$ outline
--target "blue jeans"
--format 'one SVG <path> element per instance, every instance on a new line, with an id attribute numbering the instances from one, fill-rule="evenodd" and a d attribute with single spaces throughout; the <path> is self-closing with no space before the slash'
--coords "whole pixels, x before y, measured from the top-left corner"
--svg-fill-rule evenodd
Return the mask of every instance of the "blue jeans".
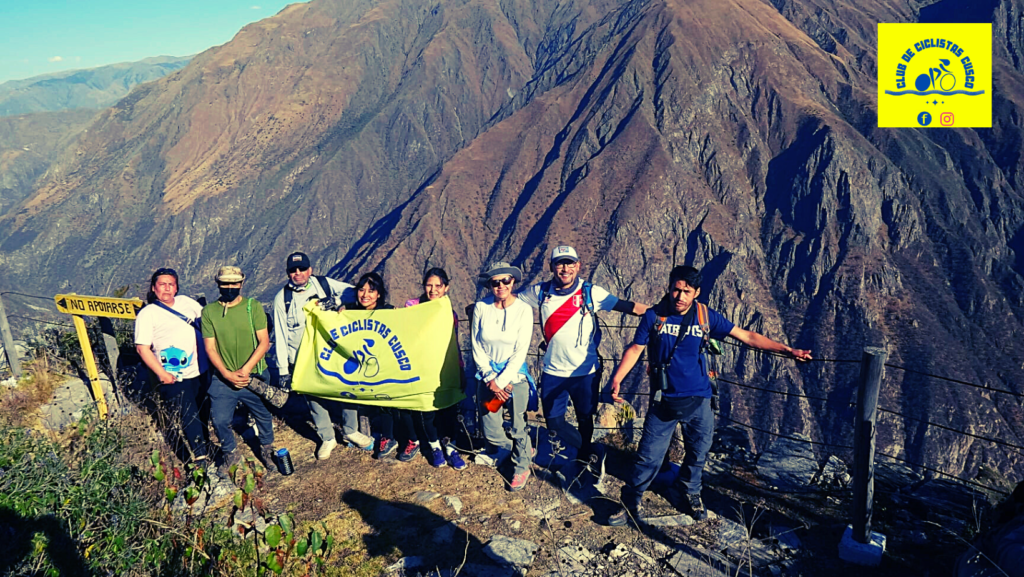
<path id="1" fill-rule="evenodd" d="M 677 423 L 681 423 L 682 427 L 685 455 L 676 484 L 681 485 L 687 494 L 699 494 L 701 490 L 702 474 L 707 455 L 712 445 L 714 429 L 714 416 L 709 398 L 697 397 L 685 397 L 680 399 L 665 399 L 652 406 L 645 419 L 642 437 L 636 455 L 635 466 L 621 492 L 622 503 L 628 508 L 635 510 L 639 505 L 645 492 L 658 474 L 672 440 Z"/>
<path id="2" fill-rule="evenodd" d="M 213 376 L 209 391 L 211 406 L 211 418 L 221 444 L 222 452 L 227 453 L 234 451 L 236 447 L 234 432 L 231 426 L 236 406 L 240 402 L 245 405 L 255 420 L 260 442 L 264 446 L 272 445 L 274 439 L 271 414 L 260 397 L 247 388 L 237 389 L 227 384 L 215 372 Z"/>
<path id="3" fill-rule="evenodd" d="M 559 377 L 546 373 L 542 373 L 540 384 L 540 396 L 549 433 L 554 433 L 565 443 L 577 448 L 577 458 L 588 459 L 592 451 L 592 439 L 594 430 L 593 417 L 597 410 L 598 395 L 597 373 L 571 377 Z M 578 434 L 565 419 L 569 399 L 572 400 L 579 428 Z"/>

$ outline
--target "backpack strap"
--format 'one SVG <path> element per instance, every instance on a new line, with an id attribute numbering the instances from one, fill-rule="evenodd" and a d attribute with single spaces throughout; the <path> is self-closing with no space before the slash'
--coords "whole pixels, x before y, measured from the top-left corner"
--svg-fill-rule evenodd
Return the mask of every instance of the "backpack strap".
<path id="1" fill-rule="evenodd" d="M 186 316 L 170 307 L 159 301 L 155 301 L 151 304 L 166 311 L 194 328 L 198 329 L 200 328 L 196 326 L 196 322 L 198 319 L 189 320 Z"/>
<path id="2" fill-rule="evenodd" d="M 592 314 L 595 312 L 595 307 L 592 295 L 593 283 L 584 280 L 582 289 L 583 295 L 583 301 L 581 306 L 589 313 Z M 596 324 L 596 317 L 595 319 L 595 326 Z"/>
<path id="3" fill-rule="evenodd" d="M 696 312 L 698 320 L 698 324 L 702 332 L 702 342 L 700 350 L 701 354 L 708 349 L 710 338 L 710 333 L 708 309 L 705 304 L 699 302 L 695 303 L 697 307 Z"/>
<path id="4" fill-rule="evenodd" d="M 327 281 L 327 277 L 317 275 L 313 277 L 316 280 L 324 294 L 326 299 L 330 299 L 333 294 L 333 290 Z M 294 291 L 289 289 L 286 283 L 284 296 L 285 312 L 285 317 L 289 314 Z"/>
<path id="5" fill-rule="evenodd" d="M 314 278 L 316 279 L 324 293 L 326 299 L 330 299 L 333 294 L 333 290 L 327 281 L 327 277 L 323 276 L 315 276 Z"/>

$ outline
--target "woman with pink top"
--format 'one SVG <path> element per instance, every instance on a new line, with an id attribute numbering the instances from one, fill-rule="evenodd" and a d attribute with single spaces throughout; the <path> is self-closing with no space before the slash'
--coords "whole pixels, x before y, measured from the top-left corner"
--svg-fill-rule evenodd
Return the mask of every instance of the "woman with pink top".
<path id="1" fill-rule="evenodd" d="M 427 443 L 429 447 L 423 447 L 423 452 L 434 467 L 450 466 L 456 470 L 463 470 L 468 466 L 451 442 L 455 438 L 457 429 L 457 404 L 435 411 L 410 411 L 418 441 L 409 441 L 399 459 L 408 454 L 408 459 L 412 458 L 421 441 Z M 447 295 L 450 283 L 447 273 L 441 268 L 436 267 L 427 270 L 423 278 L 423 293 L 419 298 L 407 300 L 406 307 L 412 306 L 432 300 L 437 300 Z M 456 340 L 458 325 L 458 315 L 453 311 Z M 445 434 L 443 440 L 438 434 L 439 429 Z M 460 370 L 464 367 L 460 356 Z"/>

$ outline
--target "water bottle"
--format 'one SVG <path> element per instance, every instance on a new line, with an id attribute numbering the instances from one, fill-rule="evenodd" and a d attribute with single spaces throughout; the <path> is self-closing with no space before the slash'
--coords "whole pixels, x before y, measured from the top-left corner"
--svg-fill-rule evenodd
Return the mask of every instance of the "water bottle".
<path id="1" fill-rule="evenodd" d="M 294 471 L 292 461 L 289 452 L 286 448 L 281 448 L 276 452 L 279 472 L 283 475 L 291 475 Z"/>

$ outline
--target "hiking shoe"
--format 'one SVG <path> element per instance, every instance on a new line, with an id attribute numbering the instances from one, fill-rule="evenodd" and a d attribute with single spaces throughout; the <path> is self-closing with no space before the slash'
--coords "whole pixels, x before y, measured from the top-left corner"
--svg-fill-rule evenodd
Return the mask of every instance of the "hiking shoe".
<path id="1" fill-rule="evenodd" d="M 406 445 L 398 455 L 397 460 L 401 462 L 406 462 L 410 461 L 415 457 L 420 445 L 419 441 L 407 441 Z"/>
<path id="2" fill-rule="evenodd" d="M 326 441 L 323 441 L 316 453 L 316 458 L 319 460 L 325 460 L 329 458 L 333 450 L 337 447 L 338 443 L 335 439 L 331 439 Z"/>
<path id="3" fill-rule="evenodd" d="M 696 521 L 701 521 L 707 519 L 708 515 L 701 498 L 700 494 L 688 494 L 686 498 L 686 503 L 688 506 L 690 516 Z"/>
<path id="4" fill-rule="evenodd" d="M 266 468 L 268 473 L 276 471 L 277 467 L 276 460 L 276 451 L 271 443 L 266 445 L 261 445 L 260 454 L 260 459 Z"/>
<path id="5" fill-rule="evenodd" d="M 450 467 L 455 470 L 460 471 L 466 469 L 468 466 L 466 462 L 456 450 L 452 450 L 450 454 L 447 455 L 447 462 Z"/>
<path id="6" fill-rule="evenodd" d="M 510 484 L 510 491 L 516 492 L 524 488 L 531 474 L 529 469 L 524 471 L 513 475 L 513 478 Z"/>
<path id="7" fill-rule="evenodd" d="M 377 453 L 373 456 L 378 459 L 381 459 L 391 454 L 397 450 L 398 444 L 396 441 L 385 437 L 381 437 L 377 444 Z"/>
<path id="8" fill-rule="evenodd" d="M 638 506 L 636 510 L 631 510 L 626 507 L 622 507 L 608 519 L 608 525 L 616 527 L 624 526 L 628 523 L 632 523 L 637 526 L 642 519 L 643 511 L 642 506 Z"/>
<path id="9" fill-rule="evenodd" d="M 373 444 L 373 438 L 360 432 L 356 431 L 345 436 L 347 446 L 363 451 L 372 453 L 374 449 Z"/>
<path id="10" fill-rule="evenodd" d="M 511 452 L 507 449 L 500 448 L 491 454 L 490 452 L 477 454 L 475 458 L 476 463 L 485 466 L 493 468 L 499 467 L 504 460 L 510 456 Z"/>
<path id="11" fill-rule="evenodd" d="M 438 468 L 447 466 L 447 461 L 444 454 L 443 449 L 437 448 L 431 450 L 430 457 L 430 462 L 433 467 Z"/>
<path id="12" fill-rule="evenodd" d="M 230 477 L 230 471 L 231 467 L 239 463 L 241 459 L 239 453 L 237 450 L 229 452 L 223 454 L 223 461 L 221 465 L 217 467 L 217 472 L 220 477 L 227 479 Z"/>

